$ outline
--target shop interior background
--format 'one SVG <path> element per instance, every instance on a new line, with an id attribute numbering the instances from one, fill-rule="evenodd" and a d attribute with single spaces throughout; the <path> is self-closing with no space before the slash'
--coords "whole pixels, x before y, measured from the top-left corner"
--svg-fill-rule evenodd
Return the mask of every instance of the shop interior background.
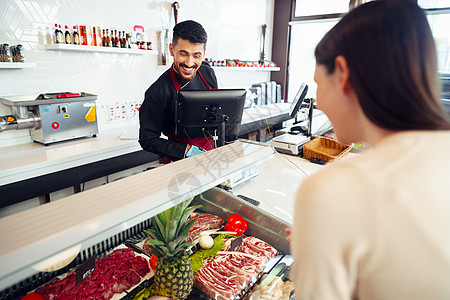
<path id="1" fill-rule="evenodd" d="M 70 91 L 85 91 L 98 95 L 97 108 L 99 128 L 137 124 L 137 114 L 115 109 L 122 106 L 128 108 L 143 101 L 143 94 L 148 87 L 168 66 L 158 66 L 158 55 L 140 55 L 105 53 L 49 51 L 45 48 L 54 23 L 71 26 L 78 24 L 94 25 L 106 28 L 131 31 L 134 25 L 144 25 L 147 40 L 153 42 L 153 48 L 158 50 L 157 35 L 158 30 L 174 27 L 172 2 L 153 0 L 138 1 L 100 0 L 93 1 L 83 0 L 2 0 L 0 4 L 0 43 L 23 44 L 25 61 L 35 63 L 37 67 L 26 69 L 0 69 L 0 96 L 19 94 Z M 246 60 L 258 60 L 260 52 L 261 26 L 267 24 L 265 46 L 266 59 L 271 60 L 272 42 L 273 15 L 275 1 L 289 0 L 231 0 L 227 1 L 201 0 L 180 0 L 179 20 L 194 19 L 203 24 L 209 34 L 206 57 L 216 59 L 236 58 Z M 349 0 L 293 0 L 289 40 L 286 100 L 291 102 L 303 81 L 309 86 L 307 97 L 315 97 L 316 84 L 313 79 L 315 64 L 313 52 L 318 41 L 340 18 L 348 9 Z M 440 73 L 450 74 L 450 0 L 418 0 L 419 5 L 425 9 L 436 41 Z M 220 70 L 216 71 L 220 88 L 248 88 L 254 83 L 270 81 L 270 72 L 249 72 Z M 26 129 L 3 132 L 0 136 L 0 147 L 32 142 Z M 11 114 L 11 108 L 0 104 L 0 115 Z"/>
<path id="2" fill-rule="evenodd" d="M 138 123 L 136 114 L 119 113 L 119 115 L 111 115 L 111 108 L 117 106 L 129 107 L 143 101 L 145 91 L 169 66 L 159 66 L 157 54 L 139 55 L 116 53 L 102 53 L 46 50 L 45 45 L 49 44 L 55 23 L 71 28 L 75 25 L 89 25 L 129 32 L 133 30 L 134 25 L 143 25 L 146 41 L 152 41 L 153 49 L 157 49 L 157 31 L 164 29 L 172 29 L 174 25 L 172 2 L 152 0 L 139 1 L 101 0 L 2 0 L 0 4 L 0 44 L 23 45 L 25 62 L 33 62 L 36 66 L 32 68 L 16 69 L 0 69 L 0 96 L 24 94 L 38 94 L 46 92 L 87 92 L 98 95 L 97 110 L 99 129 Z M 196 20 L 204 26 L 209 36 L 206 51 L 206 57 L 218 60 L 227 59 L 258 60 L 260 55 L 261 26 L 267 24 L 265 43 L 266 59 L 271 60 L 271 40 L 274 0 L 231 0 L 225 1 L 203 0 L 179 0 L 178 22 L 189 19 Z M 270 72 L 264 71 L 247 72 L 243 71 L 215 70 L 220 88 L 248 88 L 254 83 L 270 81 Z M 0 147 L 8 146 L 32 142 L 28 129 L 7 131 L 0 133 Z M 0 104 L 0 115 L 12 114 L 11 107 Z"/>

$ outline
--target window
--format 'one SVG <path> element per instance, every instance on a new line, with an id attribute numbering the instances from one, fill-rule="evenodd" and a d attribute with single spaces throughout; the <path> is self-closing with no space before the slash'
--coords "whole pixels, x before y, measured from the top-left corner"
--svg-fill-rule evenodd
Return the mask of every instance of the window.
<path id="1" fill-rule="evenodd" d="M 315 98 L 317 86 L 314 80 L 315 62 L 314 51 L 317 44 L 322 38 L 338 21 L 338 19 L 327 19 L 325 20 L 321 20 L 305 22 L 300 22 L 291 26 L 291 41 L 289 57 L 289 82 L 287 96 L 288 102 L 292 102 L 297 92 L 297 91 L 303 82 L 308 85 L 308 92 L 306 97 L 310 97 Z"/>
<path id="2" fill-rule="evenodd" d="M 349 4 L 349 0 L 317 0 L 313 1 L 309 0 L 296 0 L 295 7 L 295 17 L 309 16 L 316 15 L 332 14 L 339 13 L 344 13 L 348 11 Z"/>
<path id="3" fill-rule="evenodd" d="M 450 24 L 450 12 L 445 14 L 431 14 L 427 16 L 436 44 L 437 53 L 438 61 L 438 71 L 441 73 L 450 73 L 450 30 L 449 32 Z"/>
<path id="4" fill-rule="evenodd" d="M 336 24 L 344 13 L 348 11 L 349 0 L 296 0 L 294 8 L 294 16 L 290 23 L 291 32 L 290 34 L 289 65 L 286 96 L 288 102 L 292 101 L 296 93 L 302 82 L 305 82 L 309 86 L 307 97 L 315 98 L 317 87 L 313 79 L 315 67 L 314 49 L 324 34 Z M 436 44 L 438 59 L 438 72 L 450 74 L 450 29 L 450 0 L 418 0 L 418 4 L 425 10 Z"/>
<path id="5" fill-rule="evenodd" d="M 446 8 L 450 8 L 450 0 L 418 0 L 418 4 L 421 8 L 426 9 Z"/>

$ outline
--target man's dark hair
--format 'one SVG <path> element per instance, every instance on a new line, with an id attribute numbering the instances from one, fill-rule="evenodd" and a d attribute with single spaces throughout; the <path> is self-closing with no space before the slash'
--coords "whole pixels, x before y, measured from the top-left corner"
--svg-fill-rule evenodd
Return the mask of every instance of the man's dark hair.
<path id="1" fill-rule="evenodd" d="M 179 38 L 190 41 L 192 43 L 203 43 L 206 47 L 207 38 L 207 34 L 205 30 L 201 24 L 192 20 L 188 20 L 178 23 L 173 29 L 173 35 L 172 44 L 175 45 Z"/>

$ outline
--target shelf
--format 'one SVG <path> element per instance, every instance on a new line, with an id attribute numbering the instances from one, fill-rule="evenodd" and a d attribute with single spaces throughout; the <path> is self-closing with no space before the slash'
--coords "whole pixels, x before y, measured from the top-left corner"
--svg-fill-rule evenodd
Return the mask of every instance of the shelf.
<path id="1" fill-rule="evenodd" d="M 31 68 L 35 68 L 37 64 L 33 63 L 29 63 L 11 62 L 0 62 L 0 69 L 12 69 Z"/>
<path id="2" fill-rule="evenodd" d="M 252 72 L 265 71 L 280 71 L 280 68 L 278 67 L 221 67 L 213 66 L 212 68 L 215 70 L 234 71 L 248 71 Z"/>
<path id="3" fill-rule="evenodd" d="M 49 45 L 45 45 L 45 49 L 49 50 L 66 51 L 91 52 L 106 53 L 134 54 L 137 55 L 146 55 L 150 54 L 157 55 L 159 51 L 155 50 L 151 50 L 131 49 L 116 48 L 108 47 L 103 47 L 91 46 L 81 45 L 59 44 L 53 44 Z"/>
<path id="4" fill-rule="evenodd" d="M 220 67 L 214 66 L 212 67 L 215 71 L 219 70 L 228 71 L 237 71 L 258 72 L 267 71 L 265 72 L 272 71 L 280 71 L 280 68 L 278 67 Z M 166 68 L 169 68 L 170 65 L 160 65 L 157 67 L 162 69 Z"/>

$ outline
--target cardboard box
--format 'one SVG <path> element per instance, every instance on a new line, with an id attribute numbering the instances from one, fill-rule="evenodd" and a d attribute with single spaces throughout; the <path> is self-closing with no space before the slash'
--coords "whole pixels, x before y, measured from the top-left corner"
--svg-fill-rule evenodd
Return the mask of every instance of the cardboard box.
<path id="1" fill-rule="evenodd" d="M 87 45 L 86 27 L 87 26 L 82 25 L 78 25 L 78 29 L 80 41 L 80 45 Z"/>
<path id="2" fill-rule="evenodd" d="M 94 46 L 94 38 L 93 27 L 91 25 L 87 25 L 85 26 L 86 30 L 86 45 L 90 46 Z"/>
<path id="3" fill-rule="evenodd" d="M 101 28 L 99 26 L 95 26 L 93 27 L 94 41 L 94 46 L 102 46 L 102 35 Z"/>

